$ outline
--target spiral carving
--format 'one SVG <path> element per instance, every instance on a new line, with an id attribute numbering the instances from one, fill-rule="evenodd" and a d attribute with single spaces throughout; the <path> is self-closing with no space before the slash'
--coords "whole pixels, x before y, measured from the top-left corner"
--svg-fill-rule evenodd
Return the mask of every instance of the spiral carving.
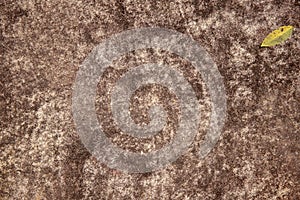
<path id="1" fill-rule="evenodd" d="M 81 140 L 87 149 L 100 161 L 112 168 L 124 171 L 142 173 L 159 169 L 174 161 L 187 150 L 193 141 L 199 127 L 200 119 L 200 107 L 195 92 L 190 84 L 181 73 L 161 63 L 148 63 L 133 68 L 126 72 L 117 82 L 111 94 L 111 108 L 114 120 L 116 124 L 120 129 L 133 137 L 140 138 L 147 138 L 155 135 L 165 126 L 167 116 L 165 111 L 161 105 L 153 105 L 149 110 L 150 123 L 142 126 L 135 123 L 129 114 L 130 100 L 131 96 L 142 86 L 150 84 L 156 84 L 161 85 L 167 88 L 176 95 L 181 110 L 175 137 L 169 143 L 160 149 L 144 154 L 134 152 L 126 151 L 112 143 L 102 130 L 95 111 L 95 104 L 97 85 L 102 74 L 112 62 L 128 52 L 141 49 L 161 49 L 176 54 L 191 63 L 201 74 L 208 88 L 212 104 L 212 109 L 209 128 L 205 138 L 199 150 L 199 157 L 204 158 L 210 151 L 216 143 L 220 135 L 225 118 L 226 110 L 226 103 L 224 87 L 222 78 L 216 66 L 206 51 L 202 48 L 193 40 L 185 35 L 172 30 L 157 28 L 142 28 L 123 32 L 112 37 L 99 44 L 84 61 L 77 74 L 73 90 L 72 108 L 74 121 Z"/>

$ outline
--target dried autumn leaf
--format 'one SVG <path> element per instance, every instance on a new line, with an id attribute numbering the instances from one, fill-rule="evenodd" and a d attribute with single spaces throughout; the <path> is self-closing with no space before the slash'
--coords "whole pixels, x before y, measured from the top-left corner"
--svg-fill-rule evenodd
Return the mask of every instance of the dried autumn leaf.
<path id="1" fill-rule="evenodd" d="M 261 47 L 269 47 L 274 46 L 281 43 L 282 42 L 288 39 L 291 35 L 293 30 L 293 26 L 282 26 L 270 33 L 263 41 L 261 45 Z"/>

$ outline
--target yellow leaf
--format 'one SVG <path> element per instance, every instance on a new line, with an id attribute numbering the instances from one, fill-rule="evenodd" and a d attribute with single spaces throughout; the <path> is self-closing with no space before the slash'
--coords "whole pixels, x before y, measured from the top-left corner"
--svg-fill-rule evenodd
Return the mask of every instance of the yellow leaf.
<path id="1" fill-rule="evenodd" d="M 279 28 L 270 33 L 263 41 L 261 45 L 261 47 L 269 47 L 274 46 L 281 43 L 282 42 L 288 39 L 291 35 L 293 30 L 293 26 L 283 26 Z"/>

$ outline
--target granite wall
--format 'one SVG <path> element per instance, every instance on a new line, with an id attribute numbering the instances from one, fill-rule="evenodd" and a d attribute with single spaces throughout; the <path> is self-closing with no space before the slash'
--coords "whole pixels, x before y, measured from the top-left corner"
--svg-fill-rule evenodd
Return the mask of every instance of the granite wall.
<path id="1" fill-rule="evenodd" d="M 0 2 L 0 171 L 0 199 L 292 199 L 300 199 L 300 118 L 299 114 L 300 102 L 300 52 L 299 47 L 300 5 L 298 0 L 261 0 L 249 1 L 245 0 L 203 1 L 182 0 L 170 1 L 127 1 L 87 1 L 57 0 L 49 1 L 17 0 L 8 0 Z M 205 48 L 217 65 L 224 80 L 227 102 L 227 118 L 220 140 L 210 154 L 202 160 L 197 159 L 197 150 L 207 127 L 210 111 L 209 98 L 205 84 L 190 64 L 176 56 L 160 51 L 144 50 L 133 52 L 119 59 L 115 64 L 124 67 L 120 70 L 108 69 L 98 87 L 97 112 L 105 130 L 114 143 L 127 150 L 147 152 L 160 147 L 172 139 L 178 115 L 176 104 L 171 102 L 177 97 L 160 86 L 152 85 L 143 88 L 135 93 L 141 101 L 132 101 L 132 115 L 138 124 L 149 121 L 146 112 L 153 98 L 165 105 L 169 117 L 168 127 L 156 139 L 136 140 L 128 137 L 113 125 L 109 105 L 109 92 L 119 76 L 131 66 L 152 60 L 165 62 L 183 71 L 188 79 L 194 86 L 203 111 L 203 122 L 195 141 L 186 154 L 164 169 L 150 173 L 132 174 L 110 169 L 96 160 L 83 146 L 76 131 L 71 112 L 72 98 L 72 88 L 79 65 L 97 44 L 111 36 L 122 31 L 140 27 L 162 27 L 176 30 L 190 36 Z M 267 34 L 281 25 L 293 25 L 295 30 L 291 38 L 283 44 L 270 48 L 260 48 L 259 45 Z"/>

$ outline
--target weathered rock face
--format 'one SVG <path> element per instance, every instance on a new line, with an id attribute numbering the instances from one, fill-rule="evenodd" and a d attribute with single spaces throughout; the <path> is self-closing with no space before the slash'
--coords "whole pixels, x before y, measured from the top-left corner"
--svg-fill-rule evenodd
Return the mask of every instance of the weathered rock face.
<path id="1" fill-rule="evenodd" d="M 278 199 L 300 199 L 300 131 L 300 67 L 299 32 L 300 6 L 298 1 L 246 1 L 240 0 L 216 1 L 125 1 L 121 2 L 109 1 L 58 1 L 36 2 L 31 1 L 5 1 L 0 4 L 1 31 L 0 36 L 0 121 L 0 199 Z M 177 56 L 163 51 L 143 50 L 129 53 L 115 62 L 115 66 L 123 66 L 116 70 L 109 68 L 99 83 L 96 108 L 98 116 L 107 135 L 115 144 L 129 151 L 146 152 L 160 148 L 174 137 L 179 114 L 174 94 L 159 85 L 149 85 L 137 91 L 131 105 L 132 116 L 137 123 L 149 122 L 146 111 L 154 101 L 162 103 L 167 111 L 168 116 L 167 125 L 163 131 L 153 138 L 144 140 L 130 137 L 114 126 L 109 105 L 110 92 L 118 78 L 129 68 L 146 62 L 159 61 L 164 62 L 183 72 L 186 78 L 192 85 L 202 106 L 202 117 L 201 126 L 193 144 L 187 153 L 183 155 L 176 161 L 162 170 L 145 174 L 130 174 L 110 169 L 96 160 L 83 146 L 76 131 L 71 112 L 72 98 L 72 88 L 79 65 L 96 45 L 114 34 L 139 27 L 162 27 L 176 30 L 190 36 L 207 50 L 217 65 L 224 79 L 227 102 L 227 119 L 220 140 L 210 154 L 200 161 L 197 156 L 197 150 L 209 123 L 210 101 L 204 82 L 191 65 Z M 283 44 L 270 48 L 259 48 L 260 43 L 269 32 L 282 25 L 293 25 L 296 29 L 291 38 Z"/>

